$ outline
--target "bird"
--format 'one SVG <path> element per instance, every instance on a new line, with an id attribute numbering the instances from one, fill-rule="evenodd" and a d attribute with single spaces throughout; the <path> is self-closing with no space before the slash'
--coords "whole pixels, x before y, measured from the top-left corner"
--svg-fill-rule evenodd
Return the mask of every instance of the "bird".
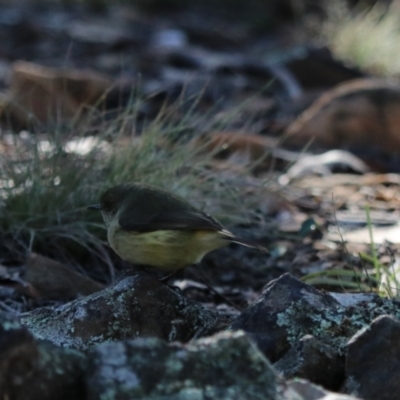
<path id="1" fill-rule="evenodd" d="M 148 184 L 136 182 L 116 185 L 104 192 L 100 199 L 100 203 L 91 205 L 88 209 L 101 211 L 106 228 L 108 241 L 112 249 L 123 259 L 133 264 L 167 272 L 180 270 L 190 265 L 199 264 L 204 256 L 208 253 L 231 243 L 235 243 L 269 253 L 266 248 L 250 240 L 242 238 L 236 236 L 215 219 L 192 205 L 184 199 L 166 190 Z"/>

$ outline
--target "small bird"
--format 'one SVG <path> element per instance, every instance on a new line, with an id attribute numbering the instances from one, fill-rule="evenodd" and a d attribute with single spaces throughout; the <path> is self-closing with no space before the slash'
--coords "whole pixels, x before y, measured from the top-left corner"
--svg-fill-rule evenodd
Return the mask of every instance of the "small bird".
<path id="1" fill-rule="evenodd" d="M 231 242 L 268 252 L 265 248 L 249 240 L 237 237 L 226 229 L 216 220 L 204 212 L 196 208 L 183 199 L 165 190 L 142 183 L 119 184 L 106 191 L 101 197 L 100 204 L 90 205 L 88 209 L 101 211 L 107 230 L 109 244 L 121 258 L 134 264 L 153 268 L 165 271 L 175 271 L 193 264 L 198 264 L 205 255 L 211 251 L 227 245 Z"/>

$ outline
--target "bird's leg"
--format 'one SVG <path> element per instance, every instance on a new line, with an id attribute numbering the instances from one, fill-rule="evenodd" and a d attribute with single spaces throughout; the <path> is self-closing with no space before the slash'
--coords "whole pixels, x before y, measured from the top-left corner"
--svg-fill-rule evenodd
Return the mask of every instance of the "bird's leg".
<path id="1" fill-rule="evenodd" d="M 126 268 L 121 271 L 118 275 L 117 277 L 117 281 L 121 281 L 121 280 L 130 276 L 134 276 L 136 275 L 144 272 L 149 273 L 144 265 L 136 265 L 135 263 L 134 267 L 136 268 Z"/>
<path id="2" fill-rule="evenodd" d="M 227 303 L 242 313 L 243 309 L 234 303 L 222 294 L 212 287 L 203 270 L 201 269 L 199 269 L 201 273 L 203 276 L 203 278 L 200 278 L 199 276 L 199 280 L 204 284 L 205 284 L 210 291 L 219 297 Z"/>
<path id="3" fill-rule="evenodd" d="M 176 270 L 171 273 L 163 277 L 158 279 L 161 282 L 166 282 L 172 277 L 177 274 L 180 270 Z"/>
<path id="4" fill-rule="evenodd" d="M 156 278 L 156 276 L 155 272 L 158 272 L 153 268 L 145 265 L 141 265 L 135 264 L 135 269 L 127 269 L 121 272 L 120 277 L 119 275 L 119 280 L 128 276 L 135 275 L 139 273 L 144 272 Z M 164 282 L 168 281 L 171 277 L 178 273 L 180 270 L 178 269 L 161 278 L 157 278 L 160 282 Z"/>

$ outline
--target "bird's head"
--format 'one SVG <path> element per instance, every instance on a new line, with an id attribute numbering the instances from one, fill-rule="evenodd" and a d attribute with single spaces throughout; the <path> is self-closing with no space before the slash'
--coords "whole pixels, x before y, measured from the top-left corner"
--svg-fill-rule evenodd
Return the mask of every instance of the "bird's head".
<path id="1" fill-rule="evenodd" d="M 131 185 L 126 184 L 122 184 L 113 187 L 109 189 L 101 196 L 100 203 L 88 206 L 88 209 L 101 211 L 104 221 L 107 227 L 109 226 L 112 220 L 117 213 L 121 209 L 123 201 L 127 199 L 131 195 L 135 192 L 135 187 Z"/>

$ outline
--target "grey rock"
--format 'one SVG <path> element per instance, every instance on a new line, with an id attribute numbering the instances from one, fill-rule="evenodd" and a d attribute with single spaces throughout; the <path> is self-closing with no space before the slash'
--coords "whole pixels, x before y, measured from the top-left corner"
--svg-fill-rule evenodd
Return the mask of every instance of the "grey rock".
<path id="1" fill-rule="evenodd" d="M 393 300 L 367 296 L 357 302 L 347 302 L 347 305 L 343 305 L 330 294 L 319 290 L 296 279 L 289 274 L 284 274 L 279 278 L 269 283 L 259 298 L 236 318 L 230 328 L 234 330 L 242 329 L 252 338 L 267 357 L 273 362 L 278 360 L 296 343 L 303 337 L 308 334 L 333 348 L 341 356 L 345 356 L 347 342 L 358 330 L 366 326 L 377 316 L 389 313 L 400 319 L 400 303 Z"/>
<path id="2" fill-rule="evenodd" d="M 284 355 L 294 343 L 306 334 L 310 334 L 318 338 L 325 335 L 331 327 L 339 324 L 343 318 L 340 313 L 344 310 L 337 301 L 330 296 L 296 279 L 287 273 L 276 280 L 270 282 L 266 287 L 261 296 L 240 315 L 232 324 L 231 329 L 241 329 L 248 333 L 255 341 L 259 347 L 270 360 L 274 362 Z"/>
<path id="3" fill-rule="evenodd" d="M 156 337 L 169 341 L 187 341 L 194 337 L 199 337 L 215 330 L 220 320 L 220 316 L 197 303 L 188 300 L 146 273 L 134 276 L 130 276 L 103 290 L 61 306 L 54 310 L 40 309 L 24 314 L 21 318 L 21 323 L 27 327 L 37 339 L 45 339 L 59 346 L 85 350 L 96 344 L 106 341 L 115 341 L 129 338 L 148 337 Z"/>
<path id="4" fill-rule="evenodd" d="M 346 392 L 354 394 L 359 396 L 366 400 L 398 400 L 400 391 L 400 343 L 399 339 L 400 335 L 400 322 L 391 317 L 386 315 L 377 318 L 367 327 L 358 332 L 348 343 L 346 363 L 346 373 L 347 377 L 345 386 Z"/>
<path id="5" fill-rule="evenodd" d="M 297 377 L 306 379 L 323 387 L 334 391 L 339 390 L 345 378 L 344 363 L 344 357 L 339 355 L 336 350 L 316 339 L 310 335 L 306 335 L 293 345 L 291 349 L 278 361 L 273 365 L 277 370 L 282 373 L 285 379 Z"/>
<path id="6" fill-rule="evenodd" d="M 131 399 L 162 400 L 202 400 L 206 399 L 231 400 L 262 400 L 277 399 L 276 375 L 270 364 L 242 332 L 225 332 L 209 338 L 197 340 L 185 345 L 176 343 L 170 344 L 155 338 L 139 339 L 116 343 L 105 343 L 97 346 L 89 352 L 90 364 L 87 385 L 88 400 L 106 399 L 125 400 Z"/>
<path id="7" fill-rule="evenodd" d="M 62 400 L 77 399 L 75 400 L 85 400 L 84 374 L 87 364 L 85 356 L 77 351 L 58 348 L 50 344 L 37 342 L 29 332 L 15 321 L 1 318 L 0 327 L 0 398 L 16 400 L 51 400 L 56 398 Z"/>

